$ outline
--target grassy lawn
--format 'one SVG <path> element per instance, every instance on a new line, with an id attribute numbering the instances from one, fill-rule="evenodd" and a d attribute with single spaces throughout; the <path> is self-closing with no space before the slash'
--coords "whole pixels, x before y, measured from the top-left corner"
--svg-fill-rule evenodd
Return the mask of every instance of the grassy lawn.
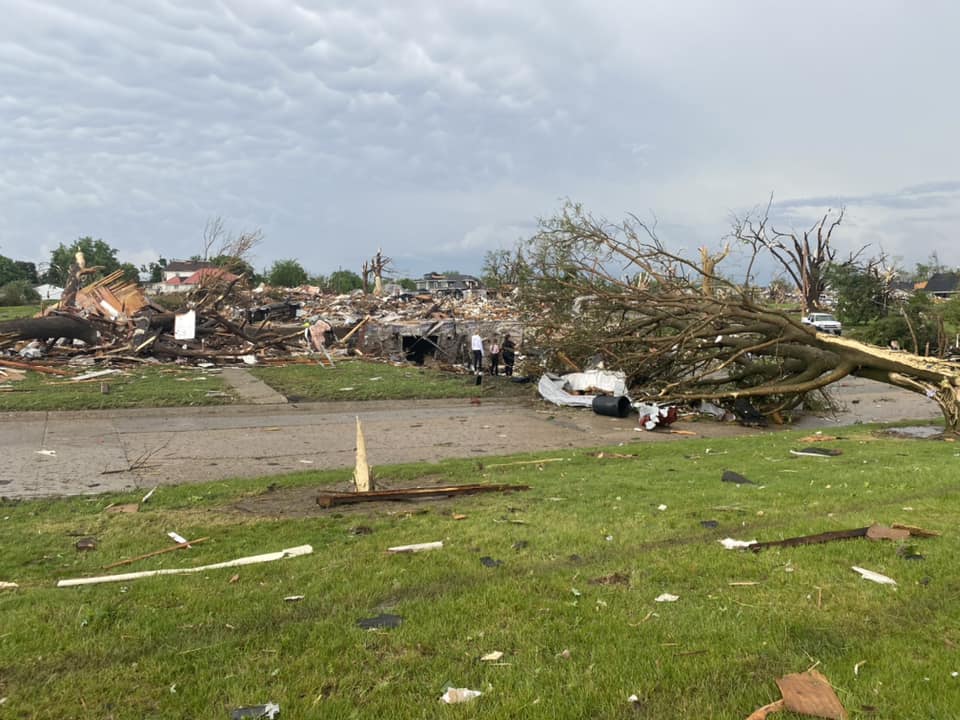
<path id="1" fill-rule="evenodd" d="M 35 305 L 21 306 L 0 306 L 0 322 L 15 319 L 27 317 L 31 317 L 40 311 L 40 303 Z"/>
<path id="2" fill-rule="evenodd" d="M 489 398 L 528 397 L 533 395 L 535 387 L 529 384 L 514 383 L 504 376 L 484 376 L 481 387 L 476 387 L 474 375 L 458 374 L 409 365 L 397 366 L 385 363 L 356 360 L 337 360 L 335 368 L 323 368 L 316 365 L 292 365 L 276 367 L 260 367 L 251 369 L 251 373 L 290 399 L 302 401 L 413 399 L 483 397 Z"/>
<path id="3" fill-rule="evenodd" d="M 958 447 L 953 443 L 879 439 L 862 426 L 829 445 L 844 452 L 830 459 L 791 456 L 789 450 L 803 445 L 797 434 L 780 433 L 741 439 L 626 445 L 596 453 L 566 450 L 542 456 L 562 461 L 499 465 L 491 459 L 377 469 L 394 483 L 523 482 L 531 491 L 421 503 L 316 510 L 311 487 L 349 479 L 349 471 L 160 489 L 137 514 L 106 513 L 109 503 L 137 501 L 137 495 L 0 503 L 0 580 L 19 582 L 20 589 L 0 592 L 0 716 L 42 718 L 225 718 L 238 706 L 275 702 L 291 718 L 744 718 L 754 709 L 779 697 L 774 678 L 814 666 L 831 680 L 852 718 L 955 718 L 960 710 L 960 622 Z M 167 546 L 167 531 L 210 541 L 107 572 L 203 565 L 309 543 L 314 554 L 261 565 L 74 588 L 54 588 L 56 579 L 103 573 L 102 565 Z M 907 561 L 895 542 L 860 539 L 757 553 L 723 550 L 720 538 L 768 540 L 876 523 L 902 522 L 941 532 L 941 537 L 908 541 L 925 559 Z M 448 684 L 482 691 L 469 705 L 446 707 L 438 699 Z M 388 630 L 360 630 L 356 622 L 382 613 L 400 615 L 403 625 Z M 420 554 L 389 555 L 387 546 L 440 540 L 444 548 Z M 892 576 L 897 587 L 869 583 L 850 570 L 853 564 Z M 721 483 L 725 469 L 737 470 L 758 485 Z M 98 549 L 81 553 L 73 548 L 79 536 L 96 536 Z M 478 659 L 496 649 L 505 653 L 497 664 Z M 677 595 L 677 602 L 654 602 L 662 592 Z"/>
<path id="4" fill-rule="evenodd" d="M 0 375 L 0 411 L 63 410 L 204 405 L 217 405 L 235 401 L 234 396 L 219 375 L 196 368 L 168 365 L 164 366 L 141 366 L 124 370 L 120 373 L 84 381 L 73 382 L 70 378 L 28 371 L 23 380 L 4 383 Z M 100 369 L 94 366 L 89 368 L 69 369 L 72 377 Z M 109 392 L 105 395 L 100 388 L 103 383 L 109 385 Z"/>

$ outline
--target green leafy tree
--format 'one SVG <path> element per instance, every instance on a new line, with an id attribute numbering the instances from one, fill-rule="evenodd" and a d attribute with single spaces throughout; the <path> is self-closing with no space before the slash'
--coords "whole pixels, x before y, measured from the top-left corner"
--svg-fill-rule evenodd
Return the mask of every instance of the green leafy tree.
<path id="1" fill-rule="evenodd" d="M 150 274 L 149 282 L 154 283 L 159 283 L 163 281 L 163 272 L 169 261 L 161 256 L 157 261 L 153 261 L 147 265 L 141 266 L 140 272 Z"/>
<path id="2" fill-rule="evenodd" d="M 328 281 L 330 290 L 336 293 L 341 294 L 349 292 L 353 290 L 363 288 L 363 283 L 361 277 L 357 274 L 353 272 L 345 270 L 338 270 L 330 274 Z"/>
<path id="3" fill-rule="evenodd" d="M 416 282 L 412 279 L 408 278 L 403 278 L 398 281 L 398 283 L 404 290 L 415 291 L 417 288 Z"/>
<path id="4" fill-rule="evenodd" d="M 39 284 L 37 272 L 35 264 L 31 262 L 19 261 L 0 255 L 0 286 L 18 280 L 24 280 L 33 285 Z"/>
<path id="5" fill-rule="evenodd" d="M 836 298 L 836 314 L 842 322 L 855 325 L 862 325 L 884 316 L 888 303 L 888 291 L 885 281 L 870 267 L 860 267 L 852 263 L 833 264 L 827 269 L 826 276 L 828 286 L 834 291 Z"/>
<path id="6" fill-rule="evenodd" d="M 123 278 L 129 282 L 139 282 L 140 274 L 140 270 L 133 263 L 122 263 L 119 269 L 123 271 Z"/>
<path id="7" fill-rule="evenodd" d="M 52 251 L 49 267 L 41 279 L 45 282 L 55 285 L 64 286 L 68 280 L 70 266 L 75 263 L 75 257 L 78 250 L 83 253 L 86 267 L 101 267 L 97 274 L 91 275 L 91 279 L 109 274 L 120 268 L 122 264 L 116 259 L 117 251 L 101 239 L 95 239 L 86 235 L 68 246 L 61 243 L 56 249 Z"/>
<path id="8" fill-rule="evenodd" d="M 12 281 L 0 286 L 0 306 L 18 306 L 27 305 L 40 302 L 41 298 L 39 294 L 28 280 L 21 279 Z"/>
<path id="9" fill-rule="evenodd" d="M 267 282 L 271 285 L 278 287 L 297 287 L 307 282 L 308 275 L 305 269 L 301 266 L 299 262 L 293 259 L 276 260 L 267 273 Z"/>

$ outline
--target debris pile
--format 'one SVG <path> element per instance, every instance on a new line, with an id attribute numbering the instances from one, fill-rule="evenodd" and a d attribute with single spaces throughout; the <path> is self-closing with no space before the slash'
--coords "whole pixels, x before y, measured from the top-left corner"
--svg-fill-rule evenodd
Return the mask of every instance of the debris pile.
<path id="1" fill-rule="evenodd" d="M 159 360 L 186 363 L 254 363 L 294 360 L 297 356 L 330 359 L 332 354 L 370 356 L 389 360 L 452 367 L 469 362 L 469 337 L 476 332 L 488 342 L 498 341 L 507 333 L 522 339 L 522 329 L 510 300 L 468 294 L 463 297 L 405 293 L 378 296 L 358 290 L 344 295 L 323 294 L 310 285 L 291 289 L 247 288 L 243 277 L 211 273 L 187 293 L 149 298 L 138 284 L 125 280 L 119 271 L 82 287 L 80 281 L 91 269 L 74 267 L 74 274 L 59 304 L 47 309 L 41 316 L 0 323 L 0 353 L 28 359 L 50 359 L 92 356 L 96 359 Z"/>

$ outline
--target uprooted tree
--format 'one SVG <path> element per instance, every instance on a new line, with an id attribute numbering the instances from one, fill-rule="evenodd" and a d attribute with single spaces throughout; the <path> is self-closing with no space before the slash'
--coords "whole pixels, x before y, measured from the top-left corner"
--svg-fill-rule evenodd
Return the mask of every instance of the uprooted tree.
<path id="1" fill-rule="evenodd" d="M 633 396 L 659 402 L 728 401 L 747 399 L 767 415 L 796 409 L 807 395 L 850 375 L 869 378 L 933 397 L 942 411 L 948 432 L 960 431 L 960 374 L 955 364 L 817 333 L 786 313 L 760 305 L 749 283 L 735 284 L 681 254 L 669 251 L 658 238 L 654 226 L 631 216 L 617 224 L 592 216 L 578 204 L 567 203 L 557 216 L 541 221 L 539 232 L 529 241 L 526 255 L 533 275 L 519 297 L 523 310 L 548 364 L 582 364 L 599 353 L 607 367 L 624 370 Z M 713 294 L 703 293 L 704 281 Z"/>

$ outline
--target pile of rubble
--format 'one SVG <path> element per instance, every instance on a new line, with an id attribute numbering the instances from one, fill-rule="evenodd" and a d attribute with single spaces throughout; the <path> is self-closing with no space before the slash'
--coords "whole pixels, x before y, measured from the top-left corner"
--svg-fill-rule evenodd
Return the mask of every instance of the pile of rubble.
<path id="1" fill-rule="evenodd" d="M 19 353 L 22 357 L 51 359 L 90 356 L 141 361 L 148 358 L 179 362 L 248 363 L 288 362 L 299 357 L 324 362 L 337 354 L 363 355 L 397 361 L 452 367 L 468 363 L 470 335 L 477 333 L 488 340 L 501 339 L 507 333 L 522 341 L 523 330 L 509 299 L 489 299 L 483 295 L 460 298 L 404 293 L 378 297 L 359 290 L 343 295 L 324 294 L 309 286 L 294 289 L 244 288 L 241 278 L 207 277 L 206 282 L 182 297 L 181 310 L 173 311 L 147 297 L 138 284 L 125 281 L 119 271 L 81 288 L 79 281 L 67 286 L 62 301 L 37 317 L 0 323 L 0 354 Z"/>

